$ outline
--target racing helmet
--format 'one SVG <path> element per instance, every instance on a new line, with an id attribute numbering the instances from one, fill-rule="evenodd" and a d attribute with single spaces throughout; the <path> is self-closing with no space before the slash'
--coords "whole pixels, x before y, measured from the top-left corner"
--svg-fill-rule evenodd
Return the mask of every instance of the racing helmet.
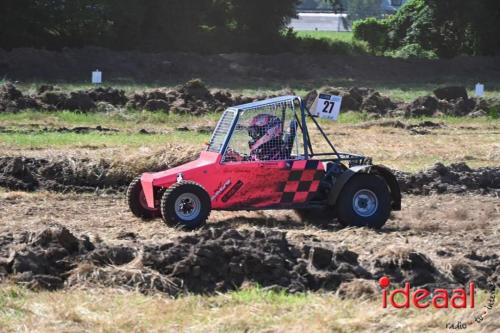
<path id="1" fill-rule="evenodd" d="M 281 140 L 282 132 L 282 121 L 278 117 L 268 114 L 259 114 L 252 119 L 248 128 L 248 134 L 252 139 L 249 143 L 250 149 L 253 151 L 268 145 L 272 142 L 277 140 Z"/>

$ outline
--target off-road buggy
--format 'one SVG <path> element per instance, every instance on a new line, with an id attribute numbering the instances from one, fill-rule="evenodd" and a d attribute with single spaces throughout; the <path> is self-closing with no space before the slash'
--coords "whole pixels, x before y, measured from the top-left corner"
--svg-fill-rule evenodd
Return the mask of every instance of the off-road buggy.
<path id="1" fill-rule="evenodd" d="M 191 229 L 202 226 L 212 210 L 250 210 L 293 209 L 305 218 L 337 219 L 343 226 L 365 226 L 373 228 L 381 228 L 389 217 L 391 210 L 401 210 L 401 193 L 396 178 L 387 167 L 372 164 L 370 159 L 360 155 L 338 152 L 321 127 L 316 117 L 305 107 L 305 103 L 297 96 L 285 96 L 228 108 L 223 114 L 217 125 L 206 150 L 195 161 L 161 172 L 144 174 L 133 181 L 127 190 L 127 198 L 130 209 L 135 216 L 148 219 L 161 216 L 168 225 Z M 315 151 L 311 142 L 312 127 L 308 130 L 311 121 L 315 125 L 316 140 L 318 136 L 330 152 L 320 153 Z"/>

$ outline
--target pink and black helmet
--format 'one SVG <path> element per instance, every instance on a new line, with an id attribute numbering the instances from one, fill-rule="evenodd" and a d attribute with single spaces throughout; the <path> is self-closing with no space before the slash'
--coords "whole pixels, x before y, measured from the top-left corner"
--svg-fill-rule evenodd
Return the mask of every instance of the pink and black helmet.
<path id="1" fill-rule="evenodd" d="M 277 138 L 281 138 L 282 132 L 282 124 L 281 120 L 277 117 L 269 114 L 259 114 L 252 119 L 249 126 L 248 130 L 249 136 L 253 139 L 253 143 L 250 148 L 253 150 L 258 148 L 263 145 Z"/>
<path id="2" fill-rule="evenodd" d="M 252 119 L 249 126 L 248 131 L 249 134 L 252 139 L 249 143 L 251 153 L 259 155 L 264 159 L 264 155 L 272 154 L 272 151 L 277 148 L 281 149 L 280 144 L 282 141 L 282 122 L 278 117 L 268 114 L 259 114 Z"/>

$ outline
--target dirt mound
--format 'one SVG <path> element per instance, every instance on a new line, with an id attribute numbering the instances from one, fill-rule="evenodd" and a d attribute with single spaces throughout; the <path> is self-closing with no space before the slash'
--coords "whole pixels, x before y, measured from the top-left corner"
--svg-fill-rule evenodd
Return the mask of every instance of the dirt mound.
<path id="1" fill-rule="evenodd" d="M 36 289 L 58 289 L 67 286 L 102 286 L 134 289 L 146 293 L 159 291 L 173 295 L 181 293 L 203 293 L 224 292 L 240 288 L 245 282 L 256 283 L 264 287 L 280 288 L 292 292 L 312 290 L 337 290 L 344 295 L 354 289 L 355 281 L 369 281 L 369 288 L 381 276 L 390 276 L 395 283 L 410 281 L 414 287 L 437 284 L 441 287 L 449 288 L 465 283 L 471 278 L 475 278 L 479 288 L 484 288 L 489 281 L 499 281 L 494 269 L 500 263 L 498 256 L 482 262 L 483 269 L 478 269 L 477 260 L 465 258 L 460 266 L 454 265 L 449 271 L 440 271 L 428 256 L 413 250 L 388 250 L 375 254 L 369 265 L 361 264 L 356 253 L 342 246 L 333 246 L 313 239 L 300 242 L 290 242 L 284 232 L 263 228 L 256 230 L 238 230 L 225 227 L 209 228 L 179 237 L 166 243 L 153 243 L 143 244 L 131 242 L 116 246 L 109 246 L 103 243 L 92 243 L 87 236 L 77 237 L 63 227 L 54 227 L 35 234 L 26 232 L 19 235 L 5 234 L 0 236 L 0 277 L 4 280 L 9 280 L 24 284 Z"/>
<path id="2" fill-rule="evenodd" d="M 473 117 L 482 116 L 486 116 L 491 110 L 500 106 L 500 100 L 489 98 L 469 98 L 459 97 L 455 99 L 445 98 L 447 99 L 438 99 L 433 96 L 423 96 L 416 99 L 411 103 L 405 106 L 404 115 L 408 117 L 429 116 L 439 116 L 443 115 L 458 116 L 468 116 Z"/>
<path id="3" fill-rule="evenodd" d="M 36 100 L 28 96 L 24 96 L 12 83 L 7 83 L 0 86 L 0 112 L 18 112 L 19 110 L 31 108 L 38 108 L 39 106 Z"/>
<path id="4" fill-rule="evenodd" d="M 431 260 L 423 254 L 413 250 L 405 249 L 388 249 L 377 254 L 372 260 L 372 270 L 376 277 L 388 276 L 393 281 L 400 283 L 404 281 L 408 281 L 413 285 L 424 285 L 434 283 L 438 280 L 446 280 L 445 276 L 442 276 Z"/>
<path id="5" fill-rule="evenodd" d="M 414 116 L 412 117 L 421 116 L 432 116 L 438 109 L 439 104 L 439 100 L 432 96 L 423 96 L 419 97 L 407 106 L 406 116 Z"/>
<path id="6" fill-rule="evenodd" d="M 232 95 L 228 90 L 216 90 L 210 91 L 200 79 L 193 79 L 173 89 L 165 88 L 158 88 L 141 91 L 126 95 L 125 91 L 108 87 L 100 87 L 87 90 L 79 90 L 68 93 L 60 90 L 57 86 L 43 85 L 38 88 L 37 93 L 30 96 L 24 96 L 11 82 L 0 86 L 0 112 L 17 112 L 24 109 L 31 109 L 55 111 L 60 110 L 109 112 L 124 107 L 132 109 L 200 115 L 210 112 L 219 112 L 231 106 L 243 104 L 258 100 L 284 95 L 295 94 L 291 89 L 255 96 Z M 313 90 L 304 97 L 306 104 L 310 109 L 319 92 L 343 96 L 342 111 L 366 112 L 373 118 L 384 116 L 405 116 L 409 117 L 420 116 L 446 115 L 461 116 L 485 116 L 491 109 L 500 106 L 500 101 L 496 99 L 474 98 L 462 97 L 461 90 L 456 87 L 443 88 L 437 91 L 436 95 L 444 98 L 440 100 L 433 96 L 423 96 L 408 104 L 404 103 L 397 103 L 370 88 L 354 87 L 349 89 L 326 86 L 318 90 Z"/>
<path id="7" fill-rule="evenodd" d="M 170 145 L 164 149 L 148 156 L 133 156 L 128 159 L 118 162 L 114 162 L 102 159 L 98 160 L 66 158 L 42 159 L 18 157 L 0 157 L 0 186 L 14 190 L 32 191 L 40 189 L 61 192 L 75 191 L 79 193 L 84 192 L 93 192 L 101 190 L 111 193 L 118 191 L 124 191 L 133 178 L 139 174 L 148 171 L 158 171 L 174 167 L 188 162 L 196 158 L 198 154 L 192 149 Z M 88 130 L 86 127 L 81 130 Z"/>
<path id="8" fill-rule="evenodd" d="M 450 166 L 446 166 L 438 162 L 430 169 L 413 174 L 395 172 L 402 191 L 408 193 L 422 195 L 434 193 L 440 194 L 445 193 L 466 193 L 493 194 L 500 195 L 500 168 L 485 168 L 471 169 L 464 163 L 451 164 Z"/>
<path id="9" fill-rule="evenodd" d="M 396 108 L 396 104 L 391 101 L 389 97 L 383 96 L 379 92 L 374 92 L 366 98 L 361 106 L 361 110 L 366 112 L 380 115 L 384 115 L 389 112 Z"/>
<path id="10" fill-rule="evenodd" d="M 467 100 L 468 96 L 466 88 L 462 86 L 450 86 L 446 87 L 442 87 L 435 90 L 434 89 L 434 94 L 438 99 L 450 101 L 453 100 L 457 100 L 460 98 Z"/>
<path id="11" fill-rule="evenodd" d="M 228 91 L 218 91 L 210 92 L 201 80 L 194 79 L 174 89 L 158 88 L 134 93 L 127 96 L 124 90 L 115 89 L 111 87 L 100 87 L 87 90 L 79 90 L 68 93 L 60 90 L 57 86 L 43 85 L 38 88 L 36 94 L 29 96 L 24 96 L 13 84 L 9 83 L 0 86 L 0 112 L 16 112 L 28 108 L 53 111 L 58 110 L 85 111 L 105 111 L 123 107 L 153 111 L 160 111 L 178 113 L 192 113 L 197 115 L 215 111 L 221 111 L 230 106 L 253 101 L 256 97 L 232 96 Z M 268 96 L 259 96 L 258 98 L 265 98 Z"/>
<path id="12" fill-rule="evenodd" d="M 44 159 L 38 159 L 17 157 L 13 158 L 3 157 L 0 160 L 0 186 L 15 190 L 33 190 L 42 188 L 47 190 L 60 191 L 93 192 L 97 188 L 108 187 L 125 186 L 127 182 L 118 178 L 110 182 L 107 177 L 110 167 L 109 163 L 103 160 L 99 161 L 63 159 L 55 161 L 51 161 Z"/>
<path id="13" fill-rule="evenodd" d="M 0 260 L 0 272 L 3 271 L 3 275 L 12 275 L 12 280 L 18 283 L 27 284 L 29 287 L 53 290 L 61 288 L 65 279 L 64 275 L 74 267 L 75 263 L 79 261 L 81 256 L 93 250 L 95 246 L 85 237 L 79 240 L 65 228 L 55 228 L 53 229 L 47 229 L 40 233 L 36 234 L 31 234 L 27 232 L 17 236 L 5 235 L 13 240 L 9 245 L 3 246 L 0 251 L 3 256 L 8 253 L 7 257 Z"/>
<path id="14" fill-rule="evenodd" d="M 473 117 L 482 116 L 486 116 L 491 109 L 500 106 L 500 100 L 496 99 L 476 98 L 468 98 L 467 93 L 463 87 L 446 87 L 438 89 L 434 92 L 437 97 L 429 95 L 417 97 L 413 102 L 409 103 L 394 102 L 388 97 L 370 88 L 365 88 L 355 87 L 348 89 L 332 87 L 324 87 L 320 89 L 311 91 L 304 97 L 307 107 L 310 108 L 319 93 L 323 93 L 342 96 L 342 112 L 352 111 L 357 112 L 367 112 L 372 118 L 377 118 L 381 116 L 396 117 L 404 116 L 406 117 L 439 116 L 445 115 L 458 116 L 469 116 Z"/>

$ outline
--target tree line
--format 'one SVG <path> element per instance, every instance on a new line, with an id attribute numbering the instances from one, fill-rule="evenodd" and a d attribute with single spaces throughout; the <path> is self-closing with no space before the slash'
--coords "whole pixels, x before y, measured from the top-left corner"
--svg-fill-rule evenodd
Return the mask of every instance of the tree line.
<path id="1" fill-rule="evenodd" d="M 120 0 L 1 0 L 0 4 L 0 47 L 6 49 L 22 47 L 37 47 L 57 50 L 66 47 L 78 47 L 92 45 L 124 50 L 136 49 L 150 51 L 194 51 L 199 52 L 272 51 L 281 47 L 285 41 L 282 33 L 291 17 L 295 16 L 298 0 Z"/>
<path id="2" fill-rule="evenodd" d="M 387 16 L 381 12 L 381 0 L 0 0 L 0 48 L 6 49 L 32 47 L 59 50 L 66 47 L 74 48 L 92 45 L 119 50 L 163 51 L 186 51 L 204 53 L 250 52 L 264 53 L 283 52 L 325 52 L 349 54 L 357 51 L 359 43 L 350 45 L 300 38 L 286 28 L 289 20 L 296 15 L 297 6 L 319 6 L 347 10 L 351 19 L 370 17 L 356 21 L 353 26 L 355 38 L 366 42 L 371 52 L 378 54 L 393 54 L 405 56 L 450 57 L 462 54 L 477 55 L 492 55 L 500 53 L 500 0 L 409 0 L 395 15 Z"/>

